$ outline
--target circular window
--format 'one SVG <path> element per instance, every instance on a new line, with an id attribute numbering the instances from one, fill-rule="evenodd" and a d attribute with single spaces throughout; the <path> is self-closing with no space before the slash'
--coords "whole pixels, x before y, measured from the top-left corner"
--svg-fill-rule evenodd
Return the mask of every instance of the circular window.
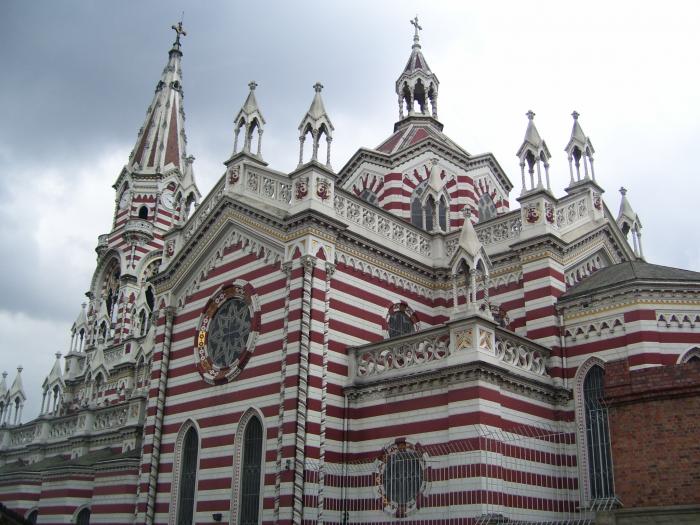
<path id="1" fill-rule="evenodd" d="M 251 330 L 250 323 L 250 311 L 247 303 L 240 298 L 234 297 L 225 302 L 218 310 L 209 324 L 208 335 L 208 347 L 209 355 L 216 366 L 224 367 L 229 366 L 238 359 L 240 355 L 245 349 L 248 336 Z"/>
<path id="2" fill-rule="evenodd" d="M 205 380 L 215 384 L 231 380 L 241 371 L 254 349 L 260 319 L 260 315 L 252 288 L 249 284 L 235 283 L 220 290 L 207 304 L 204 310 L 195 339 L 195 356 L 199 370 Z"/>
<path id="3" fill-rule="evenodd" d="M 392 513 L 398 517 L 402 517 L 418 508 L 418 499 L 425 486 L 424 470 L 425 464 L 424 455 L 419 447 L 405 442 L 400 442 L 392 445 L 386 449 L 380 460 L 379 477 L 379 490 L 383 500 L 385 511 Z"/>

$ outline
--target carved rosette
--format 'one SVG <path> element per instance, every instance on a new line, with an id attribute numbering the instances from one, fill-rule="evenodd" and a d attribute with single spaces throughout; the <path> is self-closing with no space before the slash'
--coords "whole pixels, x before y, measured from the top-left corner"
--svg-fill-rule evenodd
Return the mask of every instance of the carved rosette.
<path id="1" fill-rule="evenodd" d="M 226 285 L 216 292 L 206 305 L 200 318 L 194 342 L 194 354 L 195 364 L 203 379 L 210 384 L 221 384 L 233 380 L 243 369 L 255 350 L 255 344 L 260 331 L 261 314 L 255 291 L 251 284 L 236 280 L 233 284 Z M 226 304 L 228 300 L 234 298 L 242 300 L 247 304 L 250 314 L 250 330 L 246 342 L 235 359 L 226 365 L 218 364 L 211 358 L 209 346 L 210 325 L 220 308 Z"/>

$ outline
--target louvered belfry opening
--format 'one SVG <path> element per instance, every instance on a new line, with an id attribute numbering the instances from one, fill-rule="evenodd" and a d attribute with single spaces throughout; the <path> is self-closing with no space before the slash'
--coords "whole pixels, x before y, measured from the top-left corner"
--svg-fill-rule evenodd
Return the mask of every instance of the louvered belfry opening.
<path id="1" fill-rule="evenodd" d="M 183 444 L 178 501 L 177 525 L 193 525 L 193 518 L 198 458 L 198 436 L 195 427 L 191 427 L 187 430 Z"/>
<path id="2" fill-rule="evenodd" d="M 262 459 L 262 446 L 263 430 L 260 421 L 257 417 L 252 417 L 246 427 L 243 446 L 243 458 L 241 472 L 240 525 L 258 525 L 259 521 L 260 486 Z"/>
<path id="3" fill-rule="evenodd" d="M 583 389 L 586 419 L 586 443 L 588 458 L 588 466 L 590 485 L 590 496 L 592 500 L 608 499 L 614 497 L 613 472 L 610 444 L 610 437 L 607 407 L 603 404 L 604 390 L 604 373 L 602 368 L 598 366 L 593 366 L 586 376 Z"/>

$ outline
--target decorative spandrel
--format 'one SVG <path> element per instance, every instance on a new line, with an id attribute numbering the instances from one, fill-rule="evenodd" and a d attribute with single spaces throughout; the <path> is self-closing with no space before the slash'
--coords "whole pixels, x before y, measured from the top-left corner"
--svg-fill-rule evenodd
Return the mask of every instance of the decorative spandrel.
<path id="1" fill-rule="evenodd" d="M 240 355 L 246 346 L 247 339 L 251 329 L 251 319 L 249 307 L 242 299 L 232 298 L 220 307 L 209 326 L 209 354 L 213 362 L 219 366 L 230 366 Z"/>

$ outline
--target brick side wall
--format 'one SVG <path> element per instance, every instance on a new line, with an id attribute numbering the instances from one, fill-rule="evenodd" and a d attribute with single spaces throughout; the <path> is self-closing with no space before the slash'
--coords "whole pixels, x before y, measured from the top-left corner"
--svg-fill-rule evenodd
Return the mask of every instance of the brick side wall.
<path id="1" fill-rule="evenodd" d="M 605 383 L 606 398 L 609 404 L 609 414 L 616 493 L 625 508 L 697 504 L 699 498 L 697 488 L 700 483 L 700 364 L 694 363 L 629 371 L 628 360 L 611 362 L 606 366 Z"/>

